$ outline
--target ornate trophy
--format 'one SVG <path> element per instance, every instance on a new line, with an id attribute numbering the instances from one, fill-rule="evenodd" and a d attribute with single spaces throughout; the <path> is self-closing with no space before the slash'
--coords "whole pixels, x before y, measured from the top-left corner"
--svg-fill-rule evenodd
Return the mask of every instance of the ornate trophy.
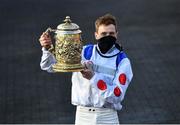
<path id="1" fill-rule="evenodd" d="M 58 62 L 54 65 L 53 66 L 53 70 L 56 72 L 75 72 L 79 71 L 83 69 L 83 67 L 81 64 L 81 53 L 82 49 L 81 30 L 79 30 L 79 26 L 76 24 L 71 22 L 70 17 L 68 16 L 66 16 L 66 18 L 63 23 L 57 26 L 57 29 L 53 29 L 49 28 L 45 31 L 49 33 L 53 32 L 54 33 L 55 45 L 52 45 L 50 49 L 48 50 L 51 51 L 53 53 L 57 61 Z"/>

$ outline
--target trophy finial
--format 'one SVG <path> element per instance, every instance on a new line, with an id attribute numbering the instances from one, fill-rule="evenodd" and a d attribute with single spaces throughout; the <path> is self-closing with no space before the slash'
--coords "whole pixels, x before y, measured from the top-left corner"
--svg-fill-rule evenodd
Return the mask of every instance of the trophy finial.
<path id="1" fill-rule="evenodd" d="M 71 23 L 72 22 L 70 18 L 70 16 L 66 16 L 65 20 L 63 21 L 66 23 Z"/>

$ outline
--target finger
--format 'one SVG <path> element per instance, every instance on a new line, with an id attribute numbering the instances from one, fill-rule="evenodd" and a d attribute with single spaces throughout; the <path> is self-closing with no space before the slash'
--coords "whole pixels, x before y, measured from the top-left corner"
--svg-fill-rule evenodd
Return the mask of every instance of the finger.
<path id="1" fill-rule="evenodd" d="M 83 74 L 82 75 L 85 79 L 86 76 Z"/>
<path id="2" fill-rule="evenodd" d="M 87 64 L 85 62 L 84 65 L 85 71 L 87 68 Z"/>
<path id="3" fill-rule="evenodd" d="M 85 77 L 89 74 L 85 71 L 81 71 L 82 76 Z"/>
<path id="4" fill-rule="evenodd" d="M 83 69 L 82 71 L 80 71 L 82 75 L 86 73 L 85 72 Z"/>
<path id="5" fill-rule="evenodd" d="M 53 43 L 49 41 L 40 41 L 40 44 L 44 46 L 45 45 L 51 45 Z"/>
<path id="6" fill-rule="evenodd" d="M 50 38 L 50 34 L 49 33 L 45 33 L 45 35 L 44 35 L 46 38 Z"/>
<path id="7" fill-rule="evenodd" d="M 44 43 L 42 44 L 43 46 L 52 45 L 50 43 Z"/>
<path id="8" fill-rule="evenodd" d="M 83 71 L 87 73 L 91 71 L 87 68 L 88 69 L 86 69 Z"/>
<path id="9" fill-rule="evenodd" d="M 42 44 L 52 44 L 52 41 L 50 40 L 43 40 L 39 42 Z"/>
<path id="10" fill-rule="evenodd" d="M 84 69 L 80 72 L 85 73 L 87 72 L 87 69 Z"/>
<path id="11" fill-rule="evenodd" d="M 49 38 L 45 38 L 43 37 L 38 40 L 40 41 L 51 41 L 51 39 Z"/>
<path id="12" fill-rule="evenodd" d="M 40 37 L 45 37 L 47 35 L 45 34 L 47 33 L 43 32 Z"/>
<path id="13" fill-rule="evenodd" d="M 52 43 L 52 41 L 50 40 L 43 40 L 44 43 Z"/>
<path id="14" fill-rule="evenodd" d="M 46 35 L 42 35 L 41 37 L 40 35 L 40 39 L 50 39 L 52 38 Z"/>
<path id="15" fill-rule="evenodd" d="M 49 38 L 50 38 L 50 35 L 49 34 L 44 32 L 40 37 Z"/>
<path id="16" fill-rule="evenodd" d="M 43 35 L 47 35 L 46 36 L 50 34 L 47 32 L 43 32 L 42 36 Z"/>

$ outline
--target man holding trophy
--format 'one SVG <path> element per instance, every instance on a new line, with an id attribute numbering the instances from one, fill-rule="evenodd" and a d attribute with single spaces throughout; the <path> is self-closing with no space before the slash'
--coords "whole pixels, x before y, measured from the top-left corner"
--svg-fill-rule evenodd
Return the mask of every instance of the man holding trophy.
<path id="1" fill-rule="evenodd" d="M 72 58 L 73 56 L 77 56 L 79 52 L 76 47 L 72 53 L 71 51 L 71 55 L 66 58 L 57 56 L 57 53 L 65 53 L 65 51 L 59 51 L 57 47 L 55 47 L 56 56 L 53 55 L 51 49 L 52 43 L 52 39 L 47 31 L 41 35 L 39 40 L 42 47 L 42 56 L 40 65 L 42 70 L 45 70 L 49 72 L 64 71 L 64 70 L 73 72 L 72 77 L 72 92 L 71 103 L 76 106 L 77 106 L 75 123 L 76 125 L 109 124 L 119 124 L 119 121 L 117 113 L 118 110 L 121 110 L 122 106 L 121 103 L 124 98 L 127 89 L 132 79 L 133 75 L 130 62 L 125 53 L 123 52 L 122 47 L 117 44 L 117 26 L 115 17 L 109 14 L 100 17 L 96 20 L 95 25 L 96 29 L 95 33 L 95 37 L 98 43 L 94 45 L 87 45 L 82 47 L 84 48 L 79 47 L 80 51 L 80 56 L 81 66 L 78 65 L 71 67 L 71 60 L 68 64 L 67 58 Z M 77 42 L 74 46 L 78 46 L 78 39 Z M 63 40 L 68 38 L 63 36 Z M 62 49 L 62 45 L 57 45 Z M 74 52 L 78 53 L 73 55 Z M 80 33 L 79 31 L 75 33 Z M 80 38 L 76 36 L 77 39 Z M 61 41 L 61 38 L 58 39 Z M 70 39 L 69 37 L 67 41 Z M 60 68 L 63 66 L 64 68 Z M 71 68 L 69 71 L 69 67 Z"/>

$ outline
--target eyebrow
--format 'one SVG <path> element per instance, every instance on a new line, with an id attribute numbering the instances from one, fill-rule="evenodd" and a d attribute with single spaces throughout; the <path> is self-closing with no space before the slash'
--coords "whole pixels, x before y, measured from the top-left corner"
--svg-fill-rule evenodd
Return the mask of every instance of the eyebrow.
<path id="1" fill-rule="evenodd" d="M 100 34 L 105 34 L 109 33 L 110 34 L 114 34 L 116 32 L 103 32 Z"/>

